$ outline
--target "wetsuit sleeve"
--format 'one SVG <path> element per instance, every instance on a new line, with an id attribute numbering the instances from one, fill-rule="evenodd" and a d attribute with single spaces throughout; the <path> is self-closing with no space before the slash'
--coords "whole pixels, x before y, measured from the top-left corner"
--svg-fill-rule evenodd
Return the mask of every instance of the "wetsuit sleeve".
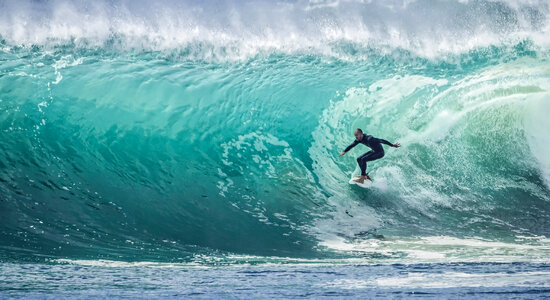
<path id="1" fill-rule="evenodd" d="M 378 139 L 379 142 L 390 146 L 393 146 L 393 144 L 386 140 L 382 139 Z"/>
<path id="2" fill-rule="evenodd" d="M 347 152 L 357 145 L 360 142 L 356 140 L 354 140 L 354 142 L 347 147 L 345 148 L 344 152 Z"/>

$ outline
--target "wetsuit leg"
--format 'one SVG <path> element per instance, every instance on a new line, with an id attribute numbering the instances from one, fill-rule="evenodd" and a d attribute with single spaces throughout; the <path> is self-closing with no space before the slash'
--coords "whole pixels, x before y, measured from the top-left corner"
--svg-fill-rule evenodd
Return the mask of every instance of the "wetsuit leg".
<path id="1" fill-rule="evenodd" d="M 359 157 L 358 156 L 357 161 L 361 170 L 361 175 L 364 176 L 366 175 L 367 162 L 375 160 L 383 157 L 384 156 L 384 152 L 376 152 L 372 150 L 365 153 Z"/>
<path id="2" fill-rule="evenodd" d="M 359 166 L 361 170 L 361 175 L 364 176 L 366 175 L 366 164 L 367 160 L 365 158 L 375 152 L 371 150 L 358 157 L 357 160 Z"/>

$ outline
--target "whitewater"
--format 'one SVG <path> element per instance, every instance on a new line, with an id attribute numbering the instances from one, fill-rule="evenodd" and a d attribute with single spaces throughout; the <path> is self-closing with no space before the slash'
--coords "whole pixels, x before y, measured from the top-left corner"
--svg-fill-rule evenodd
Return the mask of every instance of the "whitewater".
<path id="1" fill-rule="evenodd" d="M 437 297 L 548 297 L 550 289 L 550 4 L 545 1 L 404 1 L 93 1 L 18 1 L 0 0 L 0 298 L 193 297 L 267 298 L 322 297 L 405 297 L 419 295 Z M 347 184 L 359 171 L 355 158 L 368 150 L 360 144 L 342 158 L 337 155 L 353 141 L 355 128 L 402 145 L 399 149 L 387 148 L 385 158 L 367 164 L 374 185 L 368 190 Z"/>

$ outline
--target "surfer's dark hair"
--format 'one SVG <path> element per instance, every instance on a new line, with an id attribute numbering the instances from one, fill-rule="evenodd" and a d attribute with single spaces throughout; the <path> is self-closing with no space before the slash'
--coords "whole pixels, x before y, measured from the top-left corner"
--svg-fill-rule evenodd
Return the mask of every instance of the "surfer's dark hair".
<path id="1" fill-rule="evenodd" d="M 357 131 L 363 133 L 363 131 L 359 128 L 358 128 L 354 131 Z"/>

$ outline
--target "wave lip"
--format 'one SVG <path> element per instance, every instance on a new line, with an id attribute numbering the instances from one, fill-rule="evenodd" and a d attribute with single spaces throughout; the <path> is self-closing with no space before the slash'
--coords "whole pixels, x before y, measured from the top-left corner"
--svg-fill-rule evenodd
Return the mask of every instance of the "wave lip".
<path id="1" fill-rule="evenodd" d="M 99 1 L 92 3 L 64 0 L 41 2 L 27 1 L 7 1 L 0 5 L 0 35 L 8 45 L 38 46 L 73 45 L 80 47 L 106 47 L 124 50 L 154 51 L 177 50 L 187 57 L 223 59 L 227 60 L 244 59 L 260 54 L 273 52 L 290 53 L 302 52 L 347 58 L 361 56 L 365 48 L 386 51 L 393 49 L 404 49 L 418 56 L 431 58 L 449 54 L 465 53 L 473 49 L 495 45 L 512 45 L 527 40 L 546 50 L 550 44 L 550 5 L 544 1 L 530 1 L 526 3 L 515 1 L 386 1 L 382 2 L 346 1 L 248 2 L 227 1 L 223 2 L 179 2 L 166 0 L 153 3 L 142 1 Z"/>

